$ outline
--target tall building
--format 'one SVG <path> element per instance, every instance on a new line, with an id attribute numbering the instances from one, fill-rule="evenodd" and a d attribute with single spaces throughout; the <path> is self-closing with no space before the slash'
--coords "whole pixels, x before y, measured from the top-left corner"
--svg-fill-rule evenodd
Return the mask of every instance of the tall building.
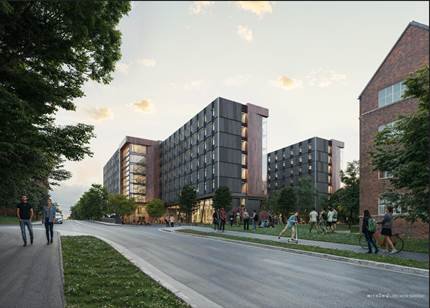
<path id="1" fill-rule="evenodd" d="M 404 100 L 402 96 L 405 90 L 404 80 L 412 73 L 426 65 L 429 65 L 429 26 L 412 21 L 408 25 L 372 77 L 362 92 L 359 97 L 360 107 L 360 216 L 366 208 L 375 216 L 382 216 L 388 203 L 381 195 L 390 187 L 389 179 L 391 175 L 385 171 L 373 171 L 369 152 L 372 148 L 374 138 L 376 133 L 397 120 L 400 115 L 410 114 L 417 109 L 417 100 L 409 98 Z M 419 235 L 428 235 L 428 225 L 416 223 L 411 230 L 412 234 Z M 395 220 L 395 232 L 406 232 L 406 223 L 401 220 Z M 396 212 L 400 211 L 399 207 Z"/>
<path id="2" fill-rule="evenodd" d="M 341 159 L 341 151 L 344 147 L 344 143 L 333 139 L 329 140 L 317 137 L 308 139 L 272 152 L 268 153 L 267 158 L 267 190 L 269 194 L 284 187 L 292 185 L 297 185 L 300 178 L 304 177 L 308 177 L 312 179 L 313 185 L 320 197 L 326 197 L 340 188 L 341 183 L 340 179 Z M 315 199 L 315 208 L 319 210 L 319 198 Z"/>
<path id="3" fill-rule="evenodd" d="M 142 217 L 148 217 L 144 205 L 148 201 L 159 196 L 159 181 L 160 177 L 159 162 L 159 141 L 155 141 L 127 136 L 122 142 L 119 147 L 114 153 L 103 169 L 103 178 L 104 186 L 109 193 L 121 194 L 134 199 L 137 202 L 138 206 L 134 214 L 126 218 L 131 221 L 137 221 Z"/>
<path id="4" fill-rule="evenodd" d="M 165 140 L 160 142 L 128 137 L 104 167 L 104 184 L 114 192 L 120 191 L 126 195 L 137 194 L 143 203 L 149 201 L 155 197 L 159 197 L 172 208 L 178 205 L 180 192 L 185 185 L 191 185 L 196 188 L 198 200 L 198 209 L 193 216 L 194 221 L 210 222 L 212 213 L 212 199 L 217 188 L 225 185 L 230 189 L 233 199 L 232 203 L 233 207 L 246 206 L 250 209 L 259 207 L 264 197 L 264 183 L 266 174 L 263 170 L 265 163 L 267 109 L 251 104 L 243 104 L 222 98 L 217 98 Z M 148 175 L 138 174 L 128 175 L 127 171 L 140 170 L 140 159 L 131 157 L 127 160 L 127 155 L 140 155 L 140 151 L 132 150 L 137 145 L 145 145 L 149 154 L 151 148 L 153 155 L 147 155 L 143 161 L 155 170 L 159 168 L 152 178 Z M 145 179 L 145 195 L 140 195 L 139 182 Z M 138 165 L 128 169 L 127 161 Z M 123 183 L 129 183 L 129 188 Z"/>

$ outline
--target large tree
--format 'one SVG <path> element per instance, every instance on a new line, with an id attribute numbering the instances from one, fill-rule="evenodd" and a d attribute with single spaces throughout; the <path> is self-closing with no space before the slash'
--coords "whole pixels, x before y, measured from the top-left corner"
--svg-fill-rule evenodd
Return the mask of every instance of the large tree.
<path id="1" fill-rule="evenodd" d="M 197 194 L 195 188 L 191 185 L 185 185 L 182 189 L 179 198 L 179 204 L 181 211 L 185 213 L 186 215 L 186 220 L 188 223 L 191 221 L 192 213 L 196 210 Z"/>
<path id="2" fill-rule="evenodd" d="M 83 193 L 76 205 L 71 208 L 71 217 L 74 219 L 98 219 L 102 217 L 107 211 L 108 205 L 108 193 L 105 188 L 101 185 L 97 184 L 92 184 L 89 190 Z"/>
<path id="3" fill-rule="evenodd" d="M 340 173 L 341 180 L 344 186 L 331 195 L 327 202 L 328 206 L 336 207 L 339 213 L 339 218 L 344 220 L 348 222 L 350 229 L 352 224 L 358 223 L 359 217 L 359 161 L 353 161 L 348 163 L 345 171 L 341 170 Z"/>
<path id="4" fill-rule="evenodd" d="M 164 202 L 161 200 L 156 198 L 152 200 L 146 204 L 146 209 L 148 213 L 149 216 L 153 218 L 159 218 L 165 214 L 166 210 L 166 208 Z"/>
<path id="5" fill-rule="evenodd" d="M 316 191 L 311 177 L 305 176 L 307 177 L 302 177 L 298 179 L 298 184 L 295 188 L 297 199 L 297 204 L 298 208 L 302 211 L 307 210 L 305 211 L 310 211 L 310 210 L 315 208 L 315 205 Z"/>
<path id="6" fill-rule="evenodd" d="M 88 144 L 93 135 L 93 126 L 82 124 L 62 126 L 55 125 L 55 114 L 61 109 L 75 111 L 75 99 L 83 96 L 82 85 L 89 80 L 106 83 L 110 81 L 115 64 L 120 58 L 120 33 L 116 28 L 121 17 L 130 10 L 130 2 L 120 1 L 11 1 L 0 0 L 0 177 L 2 181 L 0 188 L 0 206 L 9 205 L 22 193 L 34 195 L 41 200 L 46 198 L 49 186 L 70 177 L 70 173 L 62 168 L 62 163 L 65 159 L 77 161 L 92 154 Z"/>
<path id="7" fill-rule="evenodd" d="M 114 213 L 122 218 L 124 218 L 124 216 L 132 214 L 136 209 L 137 205 L 134 199 L 128 197 L 121 194 L 109 194 L 108 199 L 107 207 L 107 211 L 110 213 Z"/>
<path id="8" fill-rule="evenodd" d="M 215 209 L 219 209 L 224 208 L 226 212 L 230 211 L 230 210 L 232 206 L 232 196 L 229 188 L 225 186 L 222 186 L 216 189 L 213 200 L 213 206 Z"/>
<path id="9" fill-rule="evenodd" d="M 278 199 L 278 209 L 279 213 L 281 213 L 284 219 L 288 217 L 288 215 L 292 213 L 293 211 L 297 210 L 297 198 L 295 189 L 291 186 L 287 186 L 280 191 Z"/>
<path id="10" fill-rule="evenodd" d="M 377 133 L 371 154 L 374 170 L 381 170 L 389 172 L 392 176 L 389 181 L 393 187 L 386 192 L 385 197 L 395 205 L 400 206 L 406 214 L 405 219 L 413 223 L 419 219 L 425 222 L 429 222 L 430 181 L 429 154 L 429 100 L 429 67 L 427 66 L 417 71 L 405 81 L 407 88 L 403 98 L 414 98 L 419 102 L 417 111 L 409 115 L 403 115 L 392 125 L 387 125 L 383 131 Z"/>

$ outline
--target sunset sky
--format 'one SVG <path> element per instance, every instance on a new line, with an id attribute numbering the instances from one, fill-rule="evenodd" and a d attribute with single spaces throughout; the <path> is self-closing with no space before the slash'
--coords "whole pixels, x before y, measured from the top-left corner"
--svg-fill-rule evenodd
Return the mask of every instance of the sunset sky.
<path id="1" fill-rule="evenodd" d="M 119 26 L 122 33 L 122 58 L 117 65 L 110 85 L 88 82 L 84 87 L 85 97 L 76 101 L 77 112 L 60 111 L 57 115 L 57 124 L 74 124 L 81 122 L 95 125 L 96 138 L 90 144 L 95 155 L 80 162 L 67 162 L 66 166 L 74 176 L 55 189 L 52 195 L 66 213 L 92 183 L 102 183 L 104 165 L 126 135 L 162 141 L 218 96 L 244 103 L 251 103 L 269 108 L 268 131 L 268 152 L 314 136 L 344 141 L 343 164 L 359 158 L 358 96 L 409 22 L 413 20 L 429 25 L 428 2 L 251 2 L 133 2 L 130 14 L 123 18 Z"/>

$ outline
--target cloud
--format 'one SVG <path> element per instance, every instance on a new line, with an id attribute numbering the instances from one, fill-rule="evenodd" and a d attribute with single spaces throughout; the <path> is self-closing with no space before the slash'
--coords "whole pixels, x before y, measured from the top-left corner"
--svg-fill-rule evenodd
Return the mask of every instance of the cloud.
<path id="1" fill-rule="evenodd" d="M 121 73 L 127 75 L 129 70 L 129 65 L 126 63 L 122 62 L 118 62 L 116 65 L 116 70 Z"/>
<path id="2" fill-rule="evenodd" d="M 236 76 L 226 77 L 228 78 L 224 79 L 223 84 L 226 86 L 240 86 L 246 83 L 250 78 L 250 76 L 248 75 L 234 75 Z"/>
<path id="3" fill-rule="evenodd" d="M 100 122 L 111 118 L 113 117 L 113 113 L 111 109 L 107 107 L 94 107 L 92 108 L 88 108 L 86 111 L 89 116 L 93 119 Z"/>
<path id="4" fill-rule="evenodd" d="M 190 10 L 191 14 L 196 15 L 198 15 L 204 12 L 208 7 L 212 6 L 215 2 L 216 1 L 194 1 L 192 5 L 190 6 Z"/>
<path id="5" fill-rule="evenodd" d="M 313 71 L 306 76 L 307 82 L 308 82 L 310 86 L 314 86 L 318 87 L 323 88 L 336 84 L 341 83 L 339 84 L 344 84 L 347 77 L 345 74 L 338 73 L 333 70 L 326 70 L 321 68 Z"/>
<path id="6" fill-rule="evenodd" d="M 246 11 L 249 11 L 255 14 L 260 17 L 267 13 L 272 13 L 272 6 L 270 1 L 236 1 L 237 6 L 242 9 Z"/>
<path id="7" fill-rule="evenodd" d="M 146 113 L 149 113 L 153 111 L 154 110 L 154 106 L 152 102 L 148 99 L 143 99 L 132 104 L 134 105 L 135 110 Z"/>
<path id="8" fill-rule="evenodd" d="M 193 80 L 187 83 L 182 87 L 186 90 L 191 90 L 199 88 L 203 85 L 204 81 L 202 80 Z"/>
<path id="9" fill-rule="evenodd" d="M 297 79 L 291 78 L 285 75 L 281 75 L 275 83 L 275 85 L 287 90 L 291 90 L 293 89 L 302 87 L 303 82 L 302 81 Z"/>
<path id="10" fill-rule="evenodd" d="M 245 40 L 249 42 L 251 42 L 253 39 L 253 34 L 252 30 L 245 26 L 241 25 L 240 24 L 237 28 L 237 32 L 240 37 Z"/>
<path id="11" fill-rule="evenodd" d="M 154 67 L 156 65 L 156 61 L 155 59 L 147 58 L 141 58 L 140 60 L 139 58 L 137 62 L 142 65 L 149 67 Z"/>

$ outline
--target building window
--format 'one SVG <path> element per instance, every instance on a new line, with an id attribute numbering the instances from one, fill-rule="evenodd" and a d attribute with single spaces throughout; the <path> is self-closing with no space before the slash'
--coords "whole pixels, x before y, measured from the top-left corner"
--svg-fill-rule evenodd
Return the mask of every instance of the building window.
<path id="1" fill-rule="evenodd" d="M 332 194 L 333 190 L 331 185 L 329 185 L 328 188 L 328 193 L 331 194 Z"/>
<path id="2" fill-rule="evenodd" d="M 391 172 L 387 171 L 379 171 L 378 174 L 378 178 L 381 179 L 386 179 L 393 178 L 393 176 Z"/>
<path id="3" fill-rule="evenodd" d="M 244 154 L 242 154 L 242 165 L 246 165 L 247 163 L 247 156 Z"/>
<path id="4" fill-rule="evenodd" d="M 403 81 L 402 81 L 387 87 L 383 89 L 378 92 L 378 107 L 381 107 L 389 105 L 401 100 L 404 93 L 406 89 L 406 86 Z"/>
<path id="5" fill-rule="evenodd" d="M 247 141 L 243 140 L 241 142 L 241 148 L 242 152 L 246 152 L 247 150 Z M 268 160 L 270 163 L 270 156 Z"/>
<path id="6" fill-rule="evenodd" d="M 390 201 L 383 197 L 379 197 L 378 202 L 378 215 L 384 215 L 386 207 L 390 205 L 393 206 L 393 215 L 401 214 L 402 212 L 402 210 L 400 206 L 397 206 L 391 203 L 390 202 Z"/>
<path id="7" fill-rule="evenodd" d="M 247 178 L 247 169 L 243 168 L 242 167 L 241 178 L 242 180 L 246 180 Z"/>

